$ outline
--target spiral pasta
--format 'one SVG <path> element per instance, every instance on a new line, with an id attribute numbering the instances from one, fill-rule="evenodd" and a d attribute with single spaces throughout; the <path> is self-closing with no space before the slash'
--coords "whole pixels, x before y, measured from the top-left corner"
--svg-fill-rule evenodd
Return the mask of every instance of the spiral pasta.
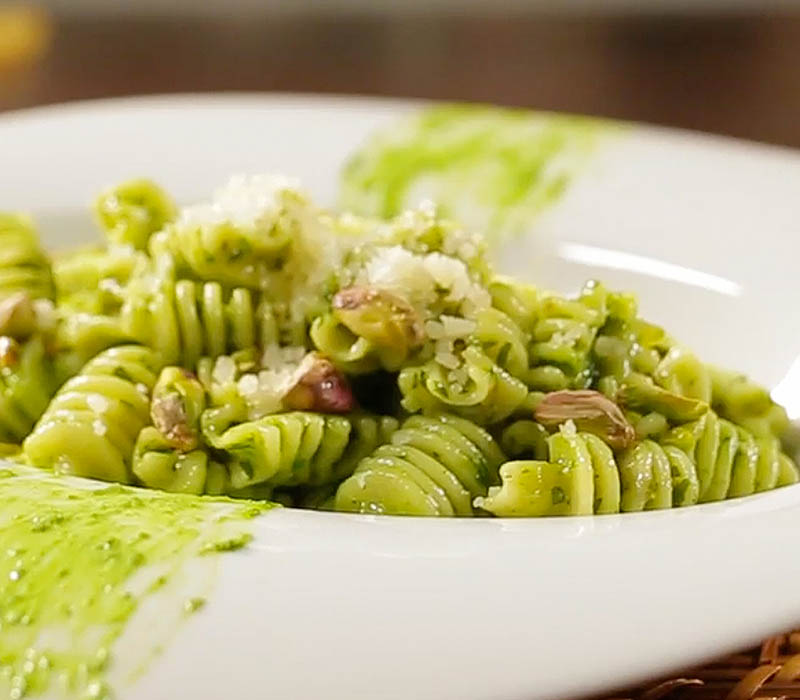
<path id="1" fill-rule="evenodd" d="M 231 491 L 230 480 L 226 468 L 211 458 L 207 450 L 200 448 L 185 452 L 179 451 L 155 427 L 149 426 L 142 429 L 137 437 L 132 459 L 132 471 L 137 481 L 145 486 L 177 493 L 219 495 L 227 494 Z"/>
<path id="2" fill-rule="evenodd" d="M 273 271 L 279 269 L 290 245 L 297 236 L 307 215 L 308 202 L 292 185 L 290 181 L 280 178 L 257 177 L 252 179 L 236 178 L 216 193 L 212 203 L 185 208 L 177 219 L 151 238 L 149 248 L 152 257 L 168 255 L 174 259 L 179 273 L 203 281 L 213 281 L 229 287 L 242 287 L 257 290 L 265 287 Z"/>
<path id="3" fill-rule="evenodd" d="M 597 436 L 565 427 L 546 438 L 540 425 L 529 421 L 517 423 L 507 428 L 501 441 L 511 456 L 524 458 L 505 463 L 499 470 L 503 485 L 490 489 L 488 496 L 475 501 L 478 507 L 499 516 L 584 515 L 595 513 L 631 512 L 684 506 L 738 497 L 798 482 L 800 476 L 794 463 L 780 451 L 780 444 L 774 439 L 757 438 L 708 410 L 702 419 L 673 428 L 658 442 L 649 439 L 641 440 L 616 454 Z"/>
<path id="4" fill-rule="evenodd" d="M 463 364 L 456 370 L 451 370 L 434 360 L 420 366 L 404 368 L 399 374 L 398 383 L 402 396 L 402 405 L 410 413 L 422 412 L 426 413 L 451 412 L 484 425 L 489 425 L 509 417 L 521 406 L 528 396 L 526 385 L 491 360 L 480 348 L 472 344 L 462 352 Z"/>
<path id="5" fill-rule="evenodd" d="M 409 356 L 407 347 L 387 345 L 382 345 L 354 333 L 333 314 L 329 313 L 314 319 L 310 328 L 310 335 L 315 347 L 329 357 L 343 370 L 353 374 L 364 374 L 376 371 L 381 368 L 395 370 L 402 366 Z"/>
<path id="6" fill-rule="evenodd" d="M 21 346 L 9 338 L 0 338 L 0 442 L 16 444 L 20 442 L 31 430 L 46 408 L 57 386 L 54 366 L 47 354 L 41 337 L 35 336 Z"/>
<path id="7" fill-rule="evenodd" d="M 259 484 L 274 486 L 318 485 L 339 481 L 351 473 L 360 459 L 386 440 L 396 428 L 396 420 L 388 417 L 357 415 L 347 417 L 306 412 L 290 412 L 267 416 L 261 419 L 234 426 L 210 440 L 211 447 L 227 456 L 226 465 L 229 471 L 231 487 L 236 490 Z"/>
<path id="8" fill-rule="evenodd" d="M 610 293 L 607 297 L 608 314 L 605 322 L 598 333 L 592 349 L 592 357 L 595 368 L 594 385 L 606 395 L 613 398 L 621 386 L 632 374 L 637 373 L 649 378 L 660 377 L 663 388 L 676 388 L 679 392 L 682 384 L 677 375 L 678 369 L 685 375 L 687 363 L 692 359 L 681 355 L 681 364 L 676 361 L 680 358 L 674 355 L 662 366 L 663 360 L 674 344 L 661 328 L 639 318 L 637 301 L 630 294 Z M 697 387 L 693 393 L 702 392 L 703 378 L 694 381 Z M 708 396 L 701 396 L 703 400 L 707 401 Z"/>
<path id="9" fill-rule="evenodd" d="M 496 308 L 486 308 L 476 312 L 473 319 L 452 319 L 444 316 L 435 339 L 434 358 L 422 365 L 403 368 L 398 379 L 403 407 L 410 412 L 452 412 L 484 425 L 488 425 L 505 419 L 521 407 L 528 397 L 528 390 L 525 382 L 529 372 L 529 356 L 526 348 L 529 338 L 508 314 Z M 447 333 L 453 327 L 456 332 Z"/>
<path id="10" fill-rule="evenodd" d="M 95 213 L 109 241 L 113 244 L 125 244 L 140 250 L 145 249 L 152 234 L 158 231 L 175 218 L 177 211 L 175 204 L 163 189 L 150 180 L 138 179 L 122 183 L 103 192 L 95 202 Z"/>
<path id="11" fill-rule="evenodd" d="M 127 246 L 117 246 L 107 249 L 88 249 L 57 258 L 53 266 L 58 316 L 54 343 L 61 353 L 70 355 L 68 365 L 79 368 L 102 350 L 133 340 L 124 328 L 121 316 L 121 309 L 128 294 L 131 281 L 148 272 L 149 261 L 146 255 Z M 75 373 L 68 372 L 67 377 Z"/>
<path id="12" fill-rule="evenodd" d="M 797 468 L 787 456 L 782 453 L 779 441 L 771 436 L 757 437 L 745 429 L 717 416 L 713 411 L 709 411 L 701 420 L 675 428 L 662 440 L 662 444 L 674 444 L 692 457 L 696 465 L 699 484 L 699 502 L 706 502 L 747 495 L 768 490 L 797 481 Z"/>
<path id="13" fill-rule="evenodd" d="M 385 290 L 354 286 L 339 290 L 333 297 L 331 311 L 315 319 L 310 328 L 310 338 L 317 348 L 346 371 L 359 374 L 382 369 L 397 372 L 424 342 L 424 333 L 420 317 L 416 310 L 406 299 Z"/>
<path id="14" fill-rule="evenodd" d="M 391 438 L 391 443 L 380 447 L 359 463 L 353 475 L 342 483 L 336 493 L 335 509 L 352 512 L 392 514 L 397 515 L 466 516 L 473 514 L 472 499 L 485 493 L 497 481 L 497 469 L 506 459 L 495 441 L 487 432 L 469 421 L 449 414 L 441 414 L 433 417 L 411 416 Z"/>
<path id="15" fill-rule="evenodd" d="M 54 290 L 50 262 L 40 246 L 37 235 L 30 220 L 20 215 L 0 212 L 0 301 L 16 293 L 23 292 L 33 299 L 44 298 L 49 299 L 53 298 Z"/>
<path id="16" fill-rule="evenodd" d="M 112 348 L 101 353 L 88 363 L 79 375 L 69 380 L 57 393 L 23 445 L 25 457 L 34 465 L 53 468 L 63 473 L 125 483 L 131 480 L 130 465 L 135 441 L 140 431 L 149 421 L 149 394 L 155 384 L 161 361 L 157 354 L 145 347 L 131 345 Z"/>
<path id="17" fill-rule="evenodd" d="M 774 402 L 767 391 L 741 374 L 713 368 L 709 369 L 712 387 L 711 403 L 716 411 L 722 416 L 743 427 L 757 436 L 781 438 L 786 432 L 789 426 L 789 421 L 785 409 Z"/>
<path id="18" fill-rule="evenodd" d="M 145 254 L 125 246 L 117 246 L 109 248 L 99 249 L 95 248 L 83 249 L 70 254 L 57 257 L 53 263 L 53 274 L 58 304 L 72 312 L 92 314 L 116 314 L 120 309 L 125 298 L 128 284 L 132 279 L 148 272 L 149 260 Z"/>
<path id="19" fill-rule="evenodd" d="M 501 276 L 495 276 L 487 286 L 492 300 L 492 307 L 502 312 L 516 324 L 520 331 L 530 336 L 534 331 L 539 311 L 539 307 L 541 300 L 541 294 L 539 290 L 531 285 Z"/>
<path id="20" fill-rule="evenodd" d="M 269 304 L 258 299 L 249 289 L 237 288 L 227 291 L 217 282 L 198 283 L 187 280 L 174 281 L 169 271 L 159 274 L 155 288 L 142 293 L 134 292 L 126 303 L 122 311 L 123 327 L 127 335 L 134 340 L 158 351 L 167 363 L 194 368 L 202 356 L 214 357 L 259 345 L 264 346 L 274 342 L 276 334 L 275 319 Z"/>
<path id="21" fill-rule="evenodd" d="M 577 300 L 570 300 L 555 296 L 549 296 L 542 299 L 537 311 L 537 319 L 532 331 L 532 339 L 529 352 L 531 369 L 528 375 L 528 384 L 533 390 L 552 391 L 571 388 L 576 389 L 590 387 L 594 378 L 594 369 L 592 352 L 596 336 L 606 320 L 606 291 L 599 285 L 588 285 Z"/>

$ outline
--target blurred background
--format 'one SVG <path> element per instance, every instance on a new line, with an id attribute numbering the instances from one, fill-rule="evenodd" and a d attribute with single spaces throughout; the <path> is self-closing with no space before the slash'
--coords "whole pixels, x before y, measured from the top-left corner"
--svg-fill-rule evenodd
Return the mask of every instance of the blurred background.
<path id="1" fill-rule="evenodd" d="M 147 93 L 219 90 L 305 91 L 473 100 L 632 119 L 703 130 L 800 147 L 800 0 L 407 0 L 57 0 L 7 3 L 0 0 L 0 111 L 76 99 Z"/>

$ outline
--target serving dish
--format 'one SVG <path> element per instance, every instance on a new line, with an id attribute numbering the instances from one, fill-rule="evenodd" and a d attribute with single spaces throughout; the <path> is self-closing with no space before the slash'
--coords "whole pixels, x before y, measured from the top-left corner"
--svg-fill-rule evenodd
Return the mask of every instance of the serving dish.
<path id="1" fill-rule="evenodd" d="M 119 697 L 262 697 L 266 693 L 285 698 L 562 698 L 625 684 L 745 644 L 800 620 L 800 598 L 793 590 L 792 542 L 800 517 L 800 488 L 791 487 L 759 496 L 679 511 L 557 520 L 448 522 L 275 510 L 254 521 L 251 547 L 220 560 L 204 609 L 172 630 L 149 625 L 175 590 L 153 599 L 120 641 L 118 652 L 164 646 L 134 681 L 118 678 Z M 794 419 L 800 414 L 800 316 L 793 309 L 800 295 L 795 266 L 800 250 L 797 233 L 800 157 L 792 152 L 704 136 L 622 124 L 609 130 L 559 199 L 539 213 L 522 234 L 499 239 L 494 253 L 503 271 L 567 292 L 593 276 L 638 293 L 644 314 L 664 324 L 711 362 L 741 368 L 772 388 Z M 0 119 L 0 142 L 12 173 L 4 178 L 1 207 L 32 211 L 49 246 L 59 248 L 84 241 L 91 222 L 75 202 L 86 202 L 107 183 L 142 174 L 153 176 L 184 202 L 200 198 L 232 172 L 285 172 L 300 177 L 316 198 L 335 204 L 341 166 L 370 134 L 420 107 L 410 102 L 297 96 L 189 96 L 81 103 L 9 114 Z M 770 595 L 764 593 L 763 569 L 770 564 Z"/>

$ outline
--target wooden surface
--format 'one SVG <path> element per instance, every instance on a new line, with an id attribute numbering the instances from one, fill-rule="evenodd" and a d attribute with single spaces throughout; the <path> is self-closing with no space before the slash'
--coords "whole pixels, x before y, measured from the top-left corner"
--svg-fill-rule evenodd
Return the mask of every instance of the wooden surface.
<path id="1" fill-rule="evenodd" d="M 0 109 L 111 95 L 200 90 L 273 90 L 338 92 L 474 100 L 587 113 L 693 128 L 800 147 L 800 14 L 793 15 L 672 18 L 549 18 L 545 17 L 418 19 L 408 18 L 391 22 L 353 17 L 336 19 L 264 18 L 251 20 L 57 19 L 50 52 L 37 64 L 0 74 Z"/>
<path id="2" fill-rule="evenodd" d="M 702 668 L 690 669 L 666 680 L 654 681 L 638 688 L 617 693 L 602 700 L 789 700 L 800 699 L 800 632 L 795 631 L 767 639 L 758 647 L 722 658 Z"/>

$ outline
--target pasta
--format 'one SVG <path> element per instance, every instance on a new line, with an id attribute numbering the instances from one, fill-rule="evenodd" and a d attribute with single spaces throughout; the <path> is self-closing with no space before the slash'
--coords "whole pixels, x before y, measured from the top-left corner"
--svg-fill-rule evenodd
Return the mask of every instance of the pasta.
<path id="1" fill-rule="evenodd" d="M 800 476 L 786 439 L 789 420 L 767 391 L 745 377 L 708 366 L 659 327 L 641 318 L 635 298 L 591 281 L 573 298 L 495 274 L 485 259 L 485 242 L 426 204 L 387 221 L 323 211 L 285 177 L 236 177 L 206 202 L 178 209 L 158 185 L 140 179 L 102 193 L 95 208 L 108 243 L 58 257 L 51 268 L 28 219 L 0 214 L 0 219 L 0 348 L 0 447 L 30 464 L 63 473 L 179 493 L 274 501 L 287 506 L 357 513 L 463 517 L 592 515 L 671 508 L 746 496 L 799 482 Z"/>
<path id="2" fill-rule="evenodd" d="M 257 421 L 243 423 L 231 428 L 211 440 L 211 446 L 230 456 L 229 467 L 231 485 L 235 489 L 266 483 L 275 486 L 319 485 L 340 481 L 354 470 L 359 461 L 390 435 L 396 426 L 394 419 L 365 416 L 346 417 L 303 412 L 292 412 L 264 417 Z"/>
<path id="3" fill-rule="evenodd" d="M 530 384 L 541 391 L 584 388 L 591 385 L 593 379 L 592 352 L 597 333 L 606 321 L 605 291 L 601 286 L 588 286 L 576 301 L 554 296 L 544 297 L 537 310 L 537 320 L 532 332 Z"/>
<path id="4" fill-rule="evenodd" d="M 56 388 L 56 379 L 52 363 L 48 362 L 44 343 L 41 337 L 35 337 L 21 345 L 9 338 L 0 338 L 0 442 L 16 444 L 26 437 L 36 422 L 47 407 L 49 400 Z"/>
<path id="5" fill-rule="evenodd" d="M 175 259 L 179 273 L 187 273 L 201 280 L 218 282 L 227 286 L 258 289 L 266 285 L 269 270 L 278 267 L 294 235 L 300 228 L 306 202 L 288 180 L 265 178 L 256 180 L 253 184 L 265 188 L 255 193 L 255 201 L 248 199 L 244 181 L 236 180 L 218 192 L 212 204 L 185 208 L 175 221 L 166 226 L 154 236 L 149 245 L 151 256 L 170 255 Z M 269 194 L 269 201 L 264 202 L 264 190 Z"/>
<path id="6" fill-rule="evenodd" d="M 124 301 L 127 286 L 130 280 L 145 273 L 148 263 L 148 257 L 143 253 L 126 246 L 114 246 L 107 248 L 88 248 L 57 257 L 53 263 L 53 274 L 57 299 L 60 307 L 66 307 L 71 313 L 104 314 L 112 315 L 118 312 Z"/>
<path id="7" fill-rule="evenodd" d="M 151 236 L 173 220 L 177 212 L 175 205 L 166 193 L 156 184 L 148 180 L 139 180 L 127 181 L 100 194 L 95 205 L 97 217 L 110 243 L 128 245 L 138 249 L 145 249 Z"/>
<path id="8" fill-rule="evenodd" d="M 238 287 L 227 291 L 217 282 L 198 283 L 188 280 L 175 280 L 170 269 L 156 273 L 153 288 L 142 293 L 133 289 L 122 310 L 122 326 L 127 336 L 160 352 L 165 361 L 194 368 L 201 357 L 215 357 L 238 350 L 245 350 L 258 344 L 262 346 L 272 341 L 276 335 L 275 319 L 269 303 L 262 303 L 249 289 Z"/>
<path id="9" fill-rule="evenodd" d="M 353 287 L 341 291 L 334 297 L 331 312 L 316 319 L 310 329 L 311 338 L 318 349 L 352 373 L 361 373 L 373 371 L 379 368 L 395 371 L 401 368 L 415 349 L 422 343 L 423 332 L 415 310 L 407 302 L 383 290 L 371 290 L 361 287 Z"/>
<path id="10" fill-rule="evenodd" d="M 488 433 L 470 421 L 447 414 L 440 414 L 434 417 L 411 416 L 391 438 L 391 443 L 380 447 L 360 462 L 353 476 L 343 482 L 336 493 L 335 506 L 337 510 L 402 515 L 472 515 L 472 499 L 485 493 L 497 479 L 497 471 L 505 458 L 495 441 Z"/>
<path id="11" fill-rule="evenodd" d="M 710 372 L 712 391 L 710 399 L 714 407 L 721 415 L 742 426 L 759 437 L 781 437 L 789 427 L 785 411 L 773 401 L 767 391 L 744 376 L 733 372 L 712 368 Z"/>
<path id="12" fill-rule="evenodd" d="M 526 399 L 528 392 L 524 384 L 512 376 L 474 345 L 463 351 L 462 364 L 458 367 L 465 375 L 461 381 L 450 376 L 452 371 L 435 360 L 423 365 L 404 369 L 399 373 L 398 382 L 403 397 L 402 406 L 410 413 L 420 412 L 431 413 L 448 410 L 483 424 L 492 424 L 509 417 Z"/>
<path id="13" fill-rule="evenodd" d="M 4 213 L 0 212 L 0 301 L 16 293 L 23 292 L 33 299 L 44 298 L 51 299 L 54 293 L 52 275 L 50 264 L 39 243 L 31 222 L 23 216 Z"/>
<path id="14" fill-rule="evenodd" d="M 61 352 L 60 361 L 64 368 L 60 375 L 68 378 L 96 354 L 114 345 L 132 341 L 123 326 L 120 314 L 130 281 L 147 272 L 148 257 L 128 246 L 113 246 L 106 249 L 88 248 L 56 258 L 53 265 L 58 320 L 55 343 Z"/>
<path id="15" fill-rule="evenodd" d="M 51 467 L 62 473 L 127 483 L 131 481 L 130 467 L 134 444 L 140 429 L 148 422 L 149 406 L 149 392 L 153 389 L 161 362 L 157 355 L 150 350 L 140 346 L 120 346 L 102 352 L 89 362 L 77 376 L 67 381 L 55 396 L 23 445 L 25 456 L 34 464 Z"/>
<path id="16" fill-rule="evenodd" d="M 781 453 L 778 441 L 773 438 L 759 438 L 708 411 L 701 419 L 672 429 L 658 442 L 649 439 L 639 440 L 616 455 L 605 441 L 593 434 L 577 432 L 572 424 L 565 424 L 559 432 L 548 436 L 538 423 L 518 422 L 506 429 L 502 441 L 513 457 L 528 453 L 530 458 L 507 462 L 499 469 L 503 484 L 490 490 L 489 495 L 476 501 L 477 506 L 499 516 L 573 515 L 642 511 L 685 506 L 743 496 L 798 482 L 800 476 L 789 458 Z"/>

